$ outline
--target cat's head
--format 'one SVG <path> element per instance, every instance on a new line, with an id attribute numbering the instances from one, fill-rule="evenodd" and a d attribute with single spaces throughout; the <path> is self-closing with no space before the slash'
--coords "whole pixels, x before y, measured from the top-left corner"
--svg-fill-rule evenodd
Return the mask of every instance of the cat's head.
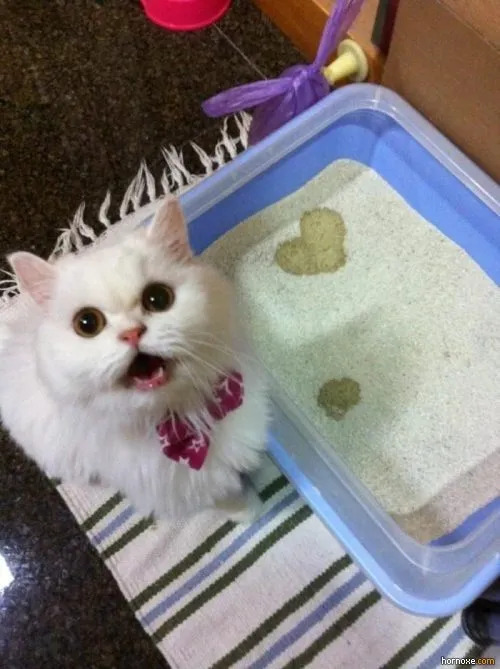
<path id="1" fill-rule="evenodd" d="M 23 251 L 9 257 L 22 293 L 28 293 L 38 306 L 40 321 L 36 341 L 36 350 L 39 373 L 54 395 L 62 400 L 94 402 L 109 410 L 130 410 L 169 406 L 178 409 L 183 397 L 207 390 L 232 361 L 230 351 L 233 343 L 235 320 L 232 290 L 226 281 L 213 269 L 194 259 L 189 245 L 185 221 L 178 200 L 168 199 L 160 208 L 151 224 L 76 254 L 69 254 L 52 264 Z"/>

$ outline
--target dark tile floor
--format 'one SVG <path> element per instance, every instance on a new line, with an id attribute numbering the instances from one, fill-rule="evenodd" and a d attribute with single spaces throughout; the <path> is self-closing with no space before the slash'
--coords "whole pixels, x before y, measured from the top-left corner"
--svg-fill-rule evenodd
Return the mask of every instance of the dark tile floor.
<path id="1" fill-rule="evenodd" d="M 302 58 L 247 0 L 235 0 L 231 11 L 217 26 L 192 34 L 171 34 L 146 21 L 138 0 L 53 0 L 0 0 L 0 21 L 4 29 L 0 70 L 0 256 L 15 249 L 30 249 L 42 254 L 50 252 L 60 228 L 64 227 L 83 198 L 88 210 L 94 214 L 109 187 L 118 202 L 143 157 L 152 165 L 159 164 L 160 147 L 171 144 L 179 147 L 193 139 L 209 150 L 217 138 L 219 123 L 204 117 L 199 106 L 204 99 L 224 88 L 278 73 Z M 113 579 L 86 540 L 52 486 L 0 431 L 0 556 L 4 558 L 15 579 L 0 595 L 0 668 L 77 669 L 164 667 L 165 663 L 124 602 Z"/>

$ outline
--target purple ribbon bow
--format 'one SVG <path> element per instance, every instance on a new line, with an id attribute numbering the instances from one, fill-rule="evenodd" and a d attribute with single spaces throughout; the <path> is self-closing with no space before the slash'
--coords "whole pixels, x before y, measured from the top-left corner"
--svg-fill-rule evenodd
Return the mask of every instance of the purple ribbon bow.
<path id="1" fill-rule="evenodd" d="M 254 109 L 249 135 L 249 144 L 256 143 L 311 106 L 327 95 L 329 91 L 329 85 L 321 71 L 331 54 L 337 47 L 339 42 L 357 16 L 364 0 L 338 0 L 334 11 L 330 16 L 325 26 L 315 60 L 311 65 L 297 65 L 286 69 L 279 78 L 252 83 L 227 90 L 205 101 L 202 106 L 204 112 L 211 117 L 219 117 L 247 109 Z"/>

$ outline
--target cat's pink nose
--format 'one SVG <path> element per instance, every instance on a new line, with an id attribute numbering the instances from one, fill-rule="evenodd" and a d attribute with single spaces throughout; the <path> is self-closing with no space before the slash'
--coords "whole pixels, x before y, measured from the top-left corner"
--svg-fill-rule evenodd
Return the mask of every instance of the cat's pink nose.
<path id="1" fill-rule="evenodd" d="M 142 336 L 146 330 L 146 326 L 142 325 L 124 331 L 119 335 L 119 339 L 127 343 L 134 348 L 138 348 L 139 341 Z"/>

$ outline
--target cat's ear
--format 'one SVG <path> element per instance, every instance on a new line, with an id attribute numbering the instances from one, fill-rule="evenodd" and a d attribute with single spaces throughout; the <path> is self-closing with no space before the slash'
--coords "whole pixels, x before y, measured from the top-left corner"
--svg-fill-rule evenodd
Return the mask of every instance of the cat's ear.
<path id="1" fill-rule="evenodd" d="M 33 254 L 26 252 L 17 252 L 9 255 L 8 260 L 17 278 L 21 290 L 29 293 L 38 304 L 43 305 L 51 295 L 55 279 L 56 271 L 53 265 Z"/>
<path id="2" fill-rule="evenodd" d="M 168 197 L 161 205 L 148 229 L 148 238 L 153 242 L 163 246 L 178 260 L 182 261 L 190 259 L 193 254 L 189 242 L 186 221 L 179 202 L 177 198 Z"/>

